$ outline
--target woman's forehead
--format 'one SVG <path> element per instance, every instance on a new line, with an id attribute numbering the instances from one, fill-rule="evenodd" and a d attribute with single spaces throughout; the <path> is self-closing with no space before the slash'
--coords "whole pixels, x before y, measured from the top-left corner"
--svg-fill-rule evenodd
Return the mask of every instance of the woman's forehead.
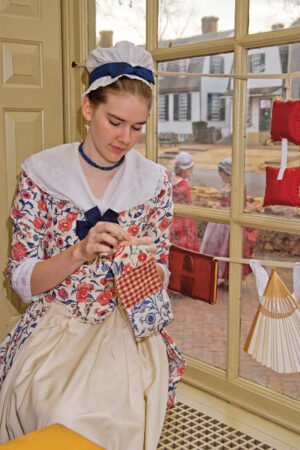
<path id="1" fill-rule="evenodd" d="M 106 113 L 127 121 L 141 122 L 145 122 L 147 119 L 149 111 L 148 110 L 148 106 L 146 100 L 142 97 L 134 94 L 128 93 L 108 93 L 106 100 L 106 102 L 99 105 Z"/>

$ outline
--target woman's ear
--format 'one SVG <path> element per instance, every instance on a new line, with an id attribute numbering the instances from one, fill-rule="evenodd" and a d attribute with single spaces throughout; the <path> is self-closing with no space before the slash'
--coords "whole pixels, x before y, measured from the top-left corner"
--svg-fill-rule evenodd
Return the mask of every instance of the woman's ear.
<path id="1" fill-rule="evenodd" d="M 82 104 L 82 114 L 86 121 L 90 122 L 92 119 L 92 118 L 94 107 L 93 105 L 87 96 L 86 95 L 83 99 Z"/>

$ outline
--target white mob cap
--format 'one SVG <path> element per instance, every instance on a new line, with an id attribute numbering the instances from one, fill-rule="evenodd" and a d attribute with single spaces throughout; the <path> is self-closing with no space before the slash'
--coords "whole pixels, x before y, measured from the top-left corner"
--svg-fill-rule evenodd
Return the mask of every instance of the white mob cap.
<path id="1" fill-rule="evenodd" d="M 232 169 L 232 159 L 230 158 L 225 158 L 218 164 L 218 168 L 222 170 L 228 175 L 231 175 Z"/>
<path id="2" fill-rule="evenodd" d="M 175 164 L 181 168 L 181 169 L 186 170 L 190 169 L 194 164 L 192 159 L 192 155 L 189 153 L 184 151 L 180 151 L 176 156 L 175 160 Z"/>
<path id="3" fill-rule="evenodd" d="M 126 63 L 134 67 L 138 66 L 145 69 L 148 74 L 153 77 L 152 73 L 154 69 L 153 60 L 151 55 L 148 51 L 141 47 L 137 47 L 133 43 L 126 41 L 122 41 L 113 46 L 115 47 L 103 48 L 99 47 L 91 51 L 87 60 L 86 67 L 90 74 L 96 69 L 110 63 Z M 141 75 L 133 73 L 121 73 L 115 76 L 102 74 L 92 82 L 87 90 L 83 95 L 83 96 L 87 95 L 90 91 L 96 90 L 97 88 L 106 86 L 111 84 L 124 75 L 129 78 L 138 79 L 142 81 L 152 88 L 152 82 L 150 82 Z"/>

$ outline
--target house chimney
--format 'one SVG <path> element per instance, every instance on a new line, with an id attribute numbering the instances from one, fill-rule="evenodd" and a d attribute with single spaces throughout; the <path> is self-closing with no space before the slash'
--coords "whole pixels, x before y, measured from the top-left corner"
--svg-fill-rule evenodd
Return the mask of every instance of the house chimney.
<path id="1" fill-rule="evenodd" d="M 113 31 L 111 30 L 103 30 L 99 32 L 100 36 L 99 43 L 99 47 L 107 48 L 113 46 Z"/>
<path id="2" fill-rule="evenodd" d="M 275 31 L 273 30 L 283 29 L 284 27 L 285 26 L 281 23 L 275 23 L 277 24 L 273 24 L 271 27 L 272 30 Z"/>
<path id="3" fill-rule="evenodd" d="M 214 16 L 206 16 L 202 18 L 202 34 L 212 33 L 213 32 L 217 32 L 218 30 L 218 22 L 219 18 Z"/>

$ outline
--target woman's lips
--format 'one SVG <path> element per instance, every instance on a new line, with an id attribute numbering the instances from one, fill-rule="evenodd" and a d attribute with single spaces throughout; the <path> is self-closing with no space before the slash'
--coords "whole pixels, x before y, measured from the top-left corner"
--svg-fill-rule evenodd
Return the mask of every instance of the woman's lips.
<path id="1" fill-rule="evenodd" d="M 120 153 L 124 152 L 125 150 L 126 149 L 122 148 L 116 146 L 112 146 L 112 149 L 117 152 Z"/>

